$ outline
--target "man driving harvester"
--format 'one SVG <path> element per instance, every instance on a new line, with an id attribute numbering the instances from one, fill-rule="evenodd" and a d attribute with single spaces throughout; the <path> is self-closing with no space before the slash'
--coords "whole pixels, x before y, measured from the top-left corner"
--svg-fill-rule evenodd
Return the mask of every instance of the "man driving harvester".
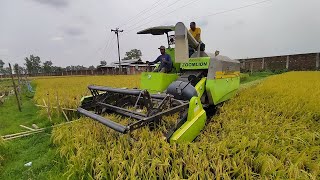
<path id="1" fill-rule="evenodd" d="M 154 64 L 160 62 L 160 65 L 152 71 L 154 72 L 158 72 L 167 73 L 171 72 L 173 64 L 171 58 L 168 54 L 165 53 L 165 47 L 163 46 L 159 46 L 161 47 L 157 49 L 161 49 L 160 50 L 161 55 L 159 56 L 158 57 L 155 61 L 151 62 L 146 62 L 149 64 Z"/>

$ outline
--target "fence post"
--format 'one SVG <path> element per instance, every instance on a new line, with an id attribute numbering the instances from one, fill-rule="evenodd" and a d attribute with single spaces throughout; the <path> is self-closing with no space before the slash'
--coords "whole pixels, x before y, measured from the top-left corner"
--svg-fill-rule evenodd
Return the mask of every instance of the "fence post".
<path id="1" fill-rule="evenodd" d="M 289 56 L 288 54 L 286 61 L 286 69 L 289 69 Z"/>
<path id="2" fill-rule="evenodd" d="M 263 56 L 262 61 L 262 70 L 264 70 L 264 66 L 265 60 Z"/>
<path id="3" fill-rule="evenodd" d="M 254 73 L 253 72 L 253 60 L 251 60 L 250 65 L 250 71 L 251 73 L 250 74 Z"/>
<path id="4" fill-rule="evenodd" d="M 12 72 L 11 64 L 9 62 L 9 68 L 12 81 L 15 94 L 16 98 L 19 111 L 21 112 L 21 108 L 20 99 L 19 99 L 17 90 L 14 80 Z"/>
<path id="5" fill-rule="evenodd" d="M 318 70 L 319 69 L 320 61 L 319 55 L 320 53 L 317 53 L 316 58 L 316 69 Z"/>

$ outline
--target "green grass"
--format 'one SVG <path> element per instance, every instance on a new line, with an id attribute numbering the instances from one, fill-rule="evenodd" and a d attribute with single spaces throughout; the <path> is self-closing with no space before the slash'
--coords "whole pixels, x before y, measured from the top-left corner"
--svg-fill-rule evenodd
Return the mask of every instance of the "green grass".
<path id="1" fill-rule="evenodd" d="M 12 90 L 13 88 L 12 80 L 10 79 L 0 79 L 0 95 L 3 93 L 7 92 Z M 15 82 L 16 86 L 18 83 L 18 82 L 16 79 Z"/>
<path id="2" fill-rule="evenodd" d="M 4 157 L 3 168 L 0 167 L 0 179 L 12 180 L 21 179 L 61 179 L 62 173 L 61 173 L 64 167 L 62 163 L 63 161 L 57 153 L 56 149 L 51 142 L 51 133 L 40 133 L 42 134 L 33 135 L 29 137 L 23 138 L 17 140 L 13 140 L 5 143 L 5 146 L 0 152 Z M 25 167 L 24 164 L 32 161 L 32 167 Z"/>
<path id="3" fill-rule="evenodd" d="M 0 179 L 61 179 L 64 166 L 62 163 L 63 161 L 57 153 L 56 148 L 52 143 L 51 139 L 51 129 L 49 129 L 45 132 L 18 139 L 7 141 L 0 148 L 0 157 L 4 157 L 0 161 Z M 39 115 L 38 113 L 39 109 L 34 104 L 32 97 L 24 90 L 22 96 L 22 112 L 19 113 L 15 97 L 10 95 L 3 105 L 0 105 L 0 135 L 5 135 L 20 132 L 27 131 L 27 129 L 22 128 L 18 125 L 24 125 L 30 127 L 34 124 L 40 127 L 49 127 L 51 124 L 47 118 Z M 25 167 L 24 164 L 32 161 L 32 167 Z"/>
<path id="4" fill-rule="evenodd" d="M 20 127 L 19 125 L 24 125 L 30 127 L 34 124 L 35 124 L 40 127 L 46 127 L 50 126 L 50 122 L 49 122 L 48 118 L 40 116 L 38 113 L 39 108 L 35 106 L 32 98 L 26 96 L 26 94 L 22 94 L 22 112 L 19 112 L 15 96 L 11 96 L 6 100 L 4 104 L 0 105 L 0 135 L 4 135 L 14 133 L 23 132 L 21 131 L 26 131 L 26 129 Z"/>
<path id="5" fill-rule="evenodd" d="M 274 73 L 270 71 L 265 71 L 261 72 L 253 72 L 252 74 L 248 73 L 245 74 L 249 74 L 249 76 L 245 78 L 241 81 L 241 84 L 243 84 L 254 81 L 262 79 L 275 74 L 276 73 Z"/>

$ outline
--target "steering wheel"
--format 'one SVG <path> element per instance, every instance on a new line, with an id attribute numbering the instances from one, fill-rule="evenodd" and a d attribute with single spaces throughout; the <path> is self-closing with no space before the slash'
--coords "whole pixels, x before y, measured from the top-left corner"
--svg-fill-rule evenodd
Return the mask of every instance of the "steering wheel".
<path id="1" fill-rule="evenodd" d="M 174 45 L 175 43 L 175 36 L 174 35 L 170 35 L 169 38 L 169 45 Z"/>

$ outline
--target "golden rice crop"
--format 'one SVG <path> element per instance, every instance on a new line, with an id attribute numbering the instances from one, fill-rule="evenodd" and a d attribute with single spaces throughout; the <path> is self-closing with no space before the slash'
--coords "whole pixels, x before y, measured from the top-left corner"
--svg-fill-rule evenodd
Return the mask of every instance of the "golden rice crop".
<path id="1" fill-rule="evenodd" d="M 46 105 L 50 104 L 50 106 L 58 106 L 66 108 L 75 108 L 79 106 L 82 97 L 90 94 L 87 87 L 89 85 L 98 85 L 114 87 L 123 87 L 132 88 L 139 87 L 139 76 L 129 75 L 131 76 L 120 75 L 115 76 L 76 76 L 64 77 L 42 78 L 38 78 L 33 81 L 37 86 L 36 92 L 34 98 L 37 104 Z"/>
<path id="2" fill-rule="evenodd" d="M 137 178 L 150 179 L 180 179 L 184 178 L 197 179 L 277 179 L 320 179 L 320 173 L 320 89 L 320 72 L 292 72 L 270 77 L 261 83 L 250 89 L 243 90 L 239 95 L 227 102 L 219 109 L 219 113 L 211 119 L 199 137 L 193 143 L 181 144 L 169 144 L 163 140 L 162 132 L 166 130 L 166 126 L 150 132 L 147 127 L 135 131 L 131 136 L 119 134 L 100 124 L 87 118 L 82 118 L 78 121 L 68 125 L 55 128 L 52 137 L 54 142 L 59 148 L 60 155 L 66 159 L 67 167 L 66 176 L 75 178 L 116 179 L 133 179 Z M 113 115 L 108 115 L 108 118 L 121 122 L 129 120 Z M 165 117 L 165 122 L 172 123 L 177 117 Z"/>

